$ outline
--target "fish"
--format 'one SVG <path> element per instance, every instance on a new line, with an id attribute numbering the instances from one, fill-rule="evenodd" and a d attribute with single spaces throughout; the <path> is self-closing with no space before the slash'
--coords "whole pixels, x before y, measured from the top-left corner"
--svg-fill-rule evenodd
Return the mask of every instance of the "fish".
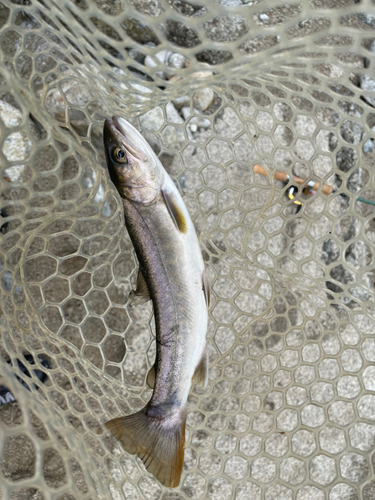
<path id="1" fill-rule="evenodd" d="M 106 422 L 105 426 L 121 444 L 128 453 L 138 455 L 148 471 L 167 487 L 173 488 L 179 485 L 183 464 L 188 394 L 193 383 L 201 383 L 205 388 L 208 380 L 208 359 L 206 339 L 210 290 L 198 238 L 188 211 L 177 188 L 148 143 L 138 130 L 122 117 L 115 116 L 105 120 L 103 137 L 107 165 L 110 177 L 120 196 L 124 211 L 125 224 L 134 247 L 139 264 L 136 290 L 130 292 L 129 305 L 141 304 L 149 300 L 153 303 L 156 331 L 156 360 L 147 377 L 147 382 L 153 390 L 151 398 L 144 408 L 136 413 Z"/>

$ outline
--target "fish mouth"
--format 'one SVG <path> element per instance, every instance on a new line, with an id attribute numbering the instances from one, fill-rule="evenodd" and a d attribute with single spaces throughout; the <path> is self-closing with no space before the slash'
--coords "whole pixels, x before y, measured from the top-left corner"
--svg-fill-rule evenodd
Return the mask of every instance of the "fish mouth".
<path id="1" fill-rule="evenodd" d="M 114 116 L 105 120 L 104 129 L 107 133 L 110 138 L 129 153 L 136 158 L 144 162 L 148 162 L 148 157 L 137 147 L 134 144 L 134 139 L 138 138 L 134 135 L 140 133 L 129 123 L 124 119 L 118 116 Z M 132 137 L 133 141 L 129 138 Z"/>

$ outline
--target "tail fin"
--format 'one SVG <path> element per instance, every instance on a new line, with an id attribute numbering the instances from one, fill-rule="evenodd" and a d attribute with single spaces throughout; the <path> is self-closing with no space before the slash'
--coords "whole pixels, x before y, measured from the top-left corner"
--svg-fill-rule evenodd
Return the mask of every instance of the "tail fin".
<path id="1" fill-rule="evenodd" d="M 145 465 L 146 469 L 151 473 L 163 484 L 168 487 L 177 487 L 180 481 L 183 463 L 185 436 L 186 409 L 165 418 L 158 418 L 147 416 L 147 406 L 140 411 L 132 415 L 114 419 L 104 424 L 117 440 L 119 440 L 126 451 L 131 454 L 137 454 L 141 459 Z"/>

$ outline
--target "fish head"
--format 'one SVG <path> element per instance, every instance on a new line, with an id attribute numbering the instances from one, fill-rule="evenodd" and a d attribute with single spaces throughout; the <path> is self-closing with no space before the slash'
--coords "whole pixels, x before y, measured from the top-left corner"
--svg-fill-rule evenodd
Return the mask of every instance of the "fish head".
<path id="1" fill-rule="evenodd" d="M 148 143 L 140 133 L 128 122 L 123 118 L 116 116 L 104 121 L 104 145 L 108 169 L 112 181 L 115 185 L 121 197 L 126 198 L 139 203 L 148 204 L 154 201 L 160 194 L 163 172 L 162 166 Z"/>

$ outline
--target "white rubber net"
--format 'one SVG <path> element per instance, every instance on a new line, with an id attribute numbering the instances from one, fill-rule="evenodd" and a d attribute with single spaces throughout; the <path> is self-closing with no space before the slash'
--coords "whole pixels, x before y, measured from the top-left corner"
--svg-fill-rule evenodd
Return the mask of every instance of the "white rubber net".
<path id="1" fill-rule="evenodd" d="M 84 500 L 88 499 L 165 500 L 197 499 L 224 500 L 375 500 L 375 310 L 374 297 L 375 187 L 375 3 L 357 0 L 314 0 L 297 3 L 266 0 L 167 1 L 149 0 L 2 0 L 0 7 L 0 223 L 0 280 L 1 284 L 0 385 L 8 388 L 0 408 L 0 500 Z M 117 193 L 108 178 L 102 146 L 103 119 L 114 114 L 123 115 L 142 131 L 179 187 L 196 226 L 211 283 L 212 295 L 208 333 L 210 366 L 208 388 L 193 387 L 189 399 L 184 470 L 179 488 L 168 491 L 146 472 L 140 460 L 124 452 L 101 424 L 111 418 L 136 412 L 152 395 L 144 380 L 156 354 L 151 304 L 128 308 L 128 295 L 136 277 L 136 258 L 126 230 Z M 273 179 L 276 171 L 289 174 L 289 184 Z M 267 175 L 253 173 L 255 164 L 263 165 Z M 307 180 L 320 184 L 308 188 Z M 293 176 L 306 180 L 302 185 Z"/>

